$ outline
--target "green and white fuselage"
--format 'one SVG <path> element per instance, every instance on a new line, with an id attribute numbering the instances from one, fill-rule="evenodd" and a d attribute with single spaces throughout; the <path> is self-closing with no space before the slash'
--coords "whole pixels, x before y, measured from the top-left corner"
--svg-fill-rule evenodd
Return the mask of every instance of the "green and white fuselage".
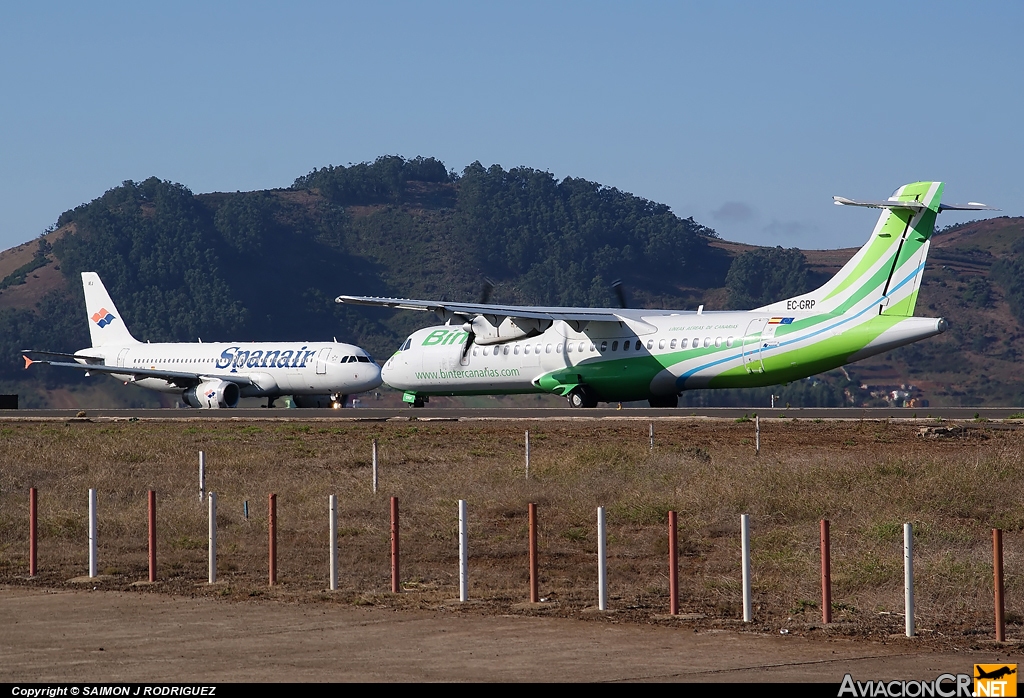
<path id="1" fill-rule="evenodd" d="M 830 314 L 778 317 L 756 312 L 681 313 L 668 316 L 619 311 L 621 323 L 602 323 L 579 333 L 561 320 L 539 336 L 493 346 L 473 346 L 464 359 L 461 354 L 469 333 L 450 325 L 419 330 L 384 365 L 381 376 L 388 385 L 421 396 L 550 392 L 565 396 L 579 386 L 588 386 L 597 401 L 633 401 L 673 396 L 686 389 L 754 387 L 787 382 L 819 373 L 944 331 L 944 319 L 871 317 L 862 322 Z"/>
<path id="2" fill-rule="evenodd" d="M 950 208 L 974 210 L 985 208 L 982 204 L 941 205 L 942 182 L 919 182 L 901 187 L 886 201 L 862 202 L 836 198 L 836 204 L 877 207 L 884 209 L 867 243 L 824 287 L 755 310 L 714 312 L 641 309 L 507 306 L 341 296 L 337 301 L 434 311 L 447 323 L 416 331 L 385 364 L 381 375 L 386 384 L 406 392 L 406 399 L 419 405 L 428 396 L 547 392 L 566 396 L 574 406 L 591 406 L 600 401 L 650 400 L 652 405 L 674 405 L 681 391 L 700 388 L 736 388 L 765 386 L 796 380 L 941 333 L 947 328 L 945 319 L 913 317 L 937 212 Z"/>

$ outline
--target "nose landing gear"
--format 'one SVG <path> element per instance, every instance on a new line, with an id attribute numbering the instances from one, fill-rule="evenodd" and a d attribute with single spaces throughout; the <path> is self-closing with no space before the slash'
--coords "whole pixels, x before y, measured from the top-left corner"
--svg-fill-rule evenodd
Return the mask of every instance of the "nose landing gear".
<path id="1" fill-rule="evenodd" d="M 567 398 L 569 405 L 573 408 L 591 408 L 596 407 L 598 401 L 592 390 L 588 386 L 580 385 L 575 388 L 568 393 Z"/>

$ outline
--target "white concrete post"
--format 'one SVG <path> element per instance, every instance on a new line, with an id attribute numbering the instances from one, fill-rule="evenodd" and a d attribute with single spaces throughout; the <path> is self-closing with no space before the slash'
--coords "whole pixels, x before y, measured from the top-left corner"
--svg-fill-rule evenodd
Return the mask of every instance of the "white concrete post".
<path id="1" fill-rule="evenodd" d="M 373 493 L 377 493 L 378 489 L 378 443 L 376 437 L 372 442 L 372 485 Z"/>
<path id="2" fill-rule="evenodd" d="M 95 489 L 90 489 L 88 494 L 89 500 L 89 515 L 88 532 L 89 554 L 89 577 L 93 578 L 98 576 L 97 569 L 97 497 Z"/>
<path id="3" fill-rule="evenodd" d="M 755 414 L 755 454 L 759 454 L 760 446 L 760 437 L 759 420 L 759 416 Z"/>
<path id="4" fill-rule="evenodd" d="M 651 451 L 653 451 L 654 445 L 654 435 L 653 422 L 649 424 L 649 446 Z"/>
<path id="5" fill-rule="evenodd" d="M 204 451 L 199 451 L 199 497 L 201 505 L 206 498 L 205 493 L 205 455 Z"/>
<path id="6" fill-rule="evenodd" d="M 599 595 L 599 610 L 603 611 L 607 610 L 607 593 L 606 542 L 605 509 L 603 506 L 597 508 L 598 540 L 598 573 Z"/>
<path id="7" fill-rule="evenodd" d="M 329 495 L 329 519 L 330 571 L 329 588 L 333 591 L 337 590 L 338 586 L 337 536 L 337 500 L 336 495 Z"/>
<path id="8" fill-rule="evenodd" d="M 751 622 L 752 618 L 751 584 L 750 561 L 750 544 L 749 515 L 743 514 L 741 520 L 742 575 L 743 611 L 743 618 L 744 622 Z"/>
<path id="9" fill-rule="evenodd" d="M 904 552 L 905 574 L 905 594 L 906 636 L 912 638 L 915 634 L 913 578 L 913 532 L 911 523 L 904 523 Z"/>
<path id="10" fill-rule="evenodd" d="M 525 435 L 525 468 L 526 478 L 529 479 L 530 459 L 530 441 L 529 430 L 526 430 Z"/>
<path id="11" fill-rule="evenodd" d="M 208 498 L 208 580 L 210 584 L 215 584 L 216 578 L 216 492 L 210 492 Z"/>
<path id="12" fill-rule="evenodd" d="M 459 522 L 459 577 L 460 601 L 464 602 L 468 600 L 468 538 L 467 531 L 468 527 L 467 516 L 467 506 L 465 500 L 459 500 L 458 504 Z"/>

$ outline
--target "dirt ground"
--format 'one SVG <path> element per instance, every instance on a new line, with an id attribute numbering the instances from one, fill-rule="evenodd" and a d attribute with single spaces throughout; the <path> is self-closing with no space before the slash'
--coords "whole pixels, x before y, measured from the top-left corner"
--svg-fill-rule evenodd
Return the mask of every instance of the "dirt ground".
<path id="1" fill-rule="evenodd" d="M 597 682 L 677 681 L 690 682 L 840 682 L 846 672 L 857 680 L 934 679 L 941 673 L 972 673 L 974 663 L 1016 662 L 1004 649 L 936 651 L 904 638 L 873 642 L 839 639 L 824 640 L 735 630 L 699 631 L 683 620 L 671 627 L 608 622 L 510 615 L 488 617 L 458 611 L 454 604 L 433 612 L 255 602 L 237 603 L 214 599 L 125 592 L 49 591 L 4 586 L 0 591 L 0 682 L 348 682 L 353 681 L 416 682 L 484 681 Z"/>
<path id="2" fill-rule="evenodd" d="M 993 646 L 992 528 L 1004 529 L 1008 637 L 1024 638 L 1024 506 L 1024 430 L 1019 421 L 761 420 L 761 453 L 754 454 L 754 423 L 749 420 L 658 419 L 651 449 L 647 420 L 579 420 L 393 422 L 151 421 L 5 422 L 0 430 L 0 667 L 1 680 L 500 680 L 788 680 L 837 682 L 853 668 L 869 677 L 918 678 L 970 670 L 973 662 L 1022 654 L 1020 645 Z M 207 585 L 207 510 L 197 493 L 197 452 L 205 452 L 208 490 L 218 492 L 218 584 Z M 903 522 L 914 523 L 917 639 L 903 639 Z M 751 515 L 754 624 L 742 625 L 738 519 Z M 668 618 L 667 513 L 679 511 L 680 607 L 685 619 Z M 457 500 L 469 501 L 470 604 L 457 605 Z M 527 503 L 538 503 L 541 606 L 527 606 Z M 595 507 L 607 508 L 609 613 L 597 613 Z M 832 521 L 832 624 L 821 625 L 819 519 Z M 338 495 L 340 590 L 326 593 L 327 496 Z M 388 499 L 401 500 L 402 594 L 390 593 Z M 147 575 L 146 500 L 149 488 L 158 491 L 158 585 L 138 585 Z M 87 568 L 87 491 L 99 491 L 99 579 L 81 582 Z M 28 488 L 39 489 L 40 574 L 27 580 Z M 268 492 L 278 501 L 278 585 L 267 586 Z M 379 444 L 380 489 L 371 491 L 371 442 Z M 524 429 L 531 431 L 531 475 L 524 475 Z"/>

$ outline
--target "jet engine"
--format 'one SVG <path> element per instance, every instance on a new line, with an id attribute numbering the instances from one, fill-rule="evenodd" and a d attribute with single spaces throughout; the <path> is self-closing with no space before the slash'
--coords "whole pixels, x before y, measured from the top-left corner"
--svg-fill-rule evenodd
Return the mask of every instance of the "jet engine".
<path id="1" fill-rule="evenodd" d="M 240 390 L 237 384 L 224 381 L 212 380 L 203 383 L 193 388 L 188 389 L 183 392 L 183 401 L 191 407 L 200 408 L 233 408 L 237 406 L 240 395 Z"/>

